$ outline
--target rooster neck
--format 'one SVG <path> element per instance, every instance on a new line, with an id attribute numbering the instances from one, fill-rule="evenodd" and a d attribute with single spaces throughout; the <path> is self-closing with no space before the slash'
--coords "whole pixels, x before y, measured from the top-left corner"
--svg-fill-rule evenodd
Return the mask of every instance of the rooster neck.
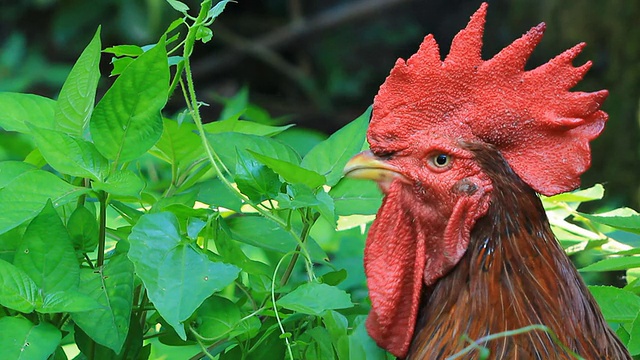
<path id="1" fill-rule="evenodd" d="M 489 335 L 537 324 L 541 324 L 551 329 L 566 348 L 553 341 L 550 335 L 538 329 L 481 343 L 489 349 L 492 358 L 546 358 L 571 359 L 574 352 L 586 358 L 631 358 L 605 321 L 595 301 L 573 265 L 555 239 L 540 200 L 534 191 L 515 174 L 496 150 L 481 147 L 476 153 L 477 160 L 494 183 L 488 212 L 474 226 L 466 253 L 450 273 L 425 290 L 413 341 L 408 355 L 409 359 L 438 359 L 453 355 L 469 345 L 464 336 L 476 340 Z M 477 352 L 473 351 L 463 358 L 478 357 Z"/>

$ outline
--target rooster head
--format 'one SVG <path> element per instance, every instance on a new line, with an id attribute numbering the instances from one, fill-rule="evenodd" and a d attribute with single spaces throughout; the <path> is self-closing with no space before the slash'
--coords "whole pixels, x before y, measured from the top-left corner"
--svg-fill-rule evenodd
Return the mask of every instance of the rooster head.
<path id="1" fill-rule="evenodd" d="M 533 70 L 524 71 L 525 63 L 542 37 L 545 27 L 544 23 L 534 27 L 489 60 L 481 60 L 482 38 L 487 6 L 484 2 L 466 27 L 455 36 L 449 53 L 442 62 L 437 44 L 432 35 L 426 36 L 417 53 L 405 61 L 399 58 L 374 100 L 372 117 L 367 135 L 371 150 L 355 156 L 344 169 L 347 176 L 372 179 L 378 182 L 385 195 L 385 199 L 369 232 L 364 261 L 372 307 L 367 323 L 369 333 L 379 345 L 399 357 L 406 355 L 413 333 L 423 286 L 429 286 L 448 273 L 464 254 L 475 222 L 486 213 L 491 198 L 492 182 L 475 160 L 469 144 L 491 146 L 498 151 L 517 175 L 538 193 L 551 195 L 571 190 L 579 186 L 579 177 L 590 165 L 589 142 L 600 134 L 608 117 L 600 108 L 608 94 L 606 90 L 594 92 L 570 92 L 592 65 L 590 61 L 576 68 L 571 63 L 585 45 L 579 44 Z"/>

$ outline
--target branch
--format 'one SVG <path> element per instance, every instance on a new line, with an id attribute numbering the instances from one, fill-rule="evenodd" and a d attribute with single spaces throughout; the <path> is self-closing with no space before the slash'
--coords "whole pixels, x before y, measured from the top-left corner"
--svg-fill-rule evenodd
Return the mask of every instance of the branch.
<path id="1" fill-rule="evenodd" d="M 237 44 L 230 44 L 236 48 L 213 58 L 209 57 L 193 62 L 192 67 L 193 71 L 198 77 L 221 72 L 232 66 L 249 54 L 264 53 L 266 49 L 272 52 L 289 44 L 303 39 L 313 34 L 321 33 L 340 26 L 364 19 L 370 20 L 377 14 L 382 14 L 390 8 L 413 0 L 361 0 L 355 3 L 350 3 L 333 8 L 317 15 L 307 20 L 294 21 L 265 35 L 254 40 Z"/>

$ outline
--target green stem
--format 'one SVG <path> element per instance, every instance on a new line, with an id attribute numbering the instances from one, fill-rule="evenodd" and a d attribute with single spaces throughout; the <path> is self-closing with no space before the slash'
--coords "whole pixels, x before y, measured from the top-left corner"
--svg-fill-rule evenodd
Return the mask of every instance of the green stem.
<path id="1" fill-rule="evenodd" d="M 280 286 L 284 286 L 288 281 L 292 273 L 300 253 L 301 246 L 302 245 L 298 244 L 286 270 L 281 279 Z M 304 223 L 300 236 L 301 243 L 304 244 L 307 238 L 311 228 L 318 218 L 320 214 L 316 213 L 312 219 L 308 219 Z"/>
<path id="2" fill-rule="evenodd" d="M 286 222 L 268 211 L 260 207 L 239 191 L 226 179 L 220 166 L 224 167 L 224 165 L 218 156 L 210 146 L 205 133 L 201 116 L 199 110 L 190 63 L 190 57 L 196 38 L 197 31 L 203 24 L 207 17 L 208 12 L 211 7 L 211 0 L 204 0 L 200 12 L 193 25 L 189 27 L 188 33 L 186 37 L 183 55 L 187 89 L 186 88 L 185 99 L 191 111 L 196 126 L 207 156 L 216 175 L 228 189 L 244 202 L 248 204 L 266 218 L 274 222 L 291 234 L 300 246 L 300 248 L 305 257 L 307 269 L 310 277 L 313 277 L 310 255 L 298 235 L 292 229 L 288 228 Z M 226 173 L 230 172 L 225 167 Z"/>
<path id="3" fill-rule="evenodd" d="M 99 214 L 99 240 L 98 247 L 97 262 L 96 266 L 100 268 L 104 263 L 105 252 L 106 236 L 106 221 L 107 195 L 105 191 L 100 191 L 99 194 L 100 209 Z"/>

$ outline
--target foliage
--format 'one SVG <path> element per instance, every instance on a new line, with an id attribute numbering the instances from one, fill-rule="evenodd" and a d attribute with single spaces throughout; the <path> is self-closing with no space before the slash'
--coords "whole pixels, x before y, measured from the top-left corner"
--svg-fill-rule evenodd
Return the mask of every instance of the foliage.
<path id="1" fill-rule="evenodd" d="M 349 158 L 365 147 L 368 112 L 319 143 L 314 133 L 269 124 L 268 114 L 248 105 L 245 92 L 228 101 L 221 120 L 204 125 L 191 76 L 190 57 L 194 44 L 211 40 L 214 35 L 208 27 L 230 1 L 203 1 L 197 17 L 189 16 L 186 4 L 173 0 L 168 3 L 184 16 L 171 24 L 155 46 L 145 47 L 126 45 L 108 48 L 117 79 L 96 105 L 94 101 L 99 80 L 100 29 L 95 35 L 70 72 L 56 100 L 28 94 L 0 93 L 0 124 L 8 140 L 30 145 L 32 150 L 21 159 L 0 161 L 0 306 L 0 358 L 42 358 L 137 359 L 192 356 L 225 359 L 281 358 L 310 359 L 390 359 L 368 336 L 363 323 L 369 309 L 361 263 L 366 228 L 382 198 L 375 184 L 342 178 L 342 169 Z M 596 250 L 605 259 L 585 267 L 584 271 L 626 270 L 628 283 L 623 289 L 604 286 L 591 287 L 605 314 L 635 354 L 640 353 L 640 302 L 638 286 L 640 216 L 628 208 L 595 215 L 576 212 L 579 203 L 602 198 L 602 186 L 544 199 L 553 227 L 569 254 Z M 171 118 L 162 113 L 165 103 L 179 88 L 188 110 Z M 254 110 L 250 117 L 243 113 L 248 107 Z M 311 150 L 305 142 L 318 142 Z"/>

